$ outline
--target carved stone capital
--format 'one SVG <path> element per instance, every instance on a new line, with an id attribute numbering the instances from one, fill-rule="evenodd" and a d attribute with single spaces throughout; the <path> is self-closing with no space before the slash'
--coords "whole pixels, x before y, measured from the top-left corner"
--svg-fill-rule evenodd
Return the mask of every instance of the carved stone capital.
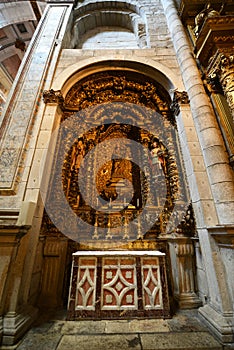
<path id="1" fill-rule="evenodd" d="M 185 104 L 189 104 L 189 100 L 188 95 L 186 91 L 177 91 L 177 89 L 174 93 L 173 101 L 171 105 L 171 108 L 175 115 L 179 115 L 180 105 Z"/>
<path id="2" fill-rule="evenodd" d="M 226 52 L 222 52 L 218 51 L 217 53 L 213 58 L 212 56 L 210 65 L 208 68 L 208 76 L 212 79 L 218 77 L 219 77 L 220 81 L 222 80 L 224 81 L 225 80 L 227 76 L 232 75 L 234 72 L 234 55 L 230 54 Z"/>
<path id="3" fill-rule="evenodd" d="M 229 70 L 234 67 L 234 55 L 221 54 L 220 57 L 220 64 L 219 64 L 221 69 L 224 70 Z"/>
<path id="4" fill-rule="evenodd" d="M 232 91 L 234 91 L 234 55 L 229 55 L 229 56 L 222 54 L 220 57 L 219 67 L 220 69 L 220 80 L 223 86 L 225 92 L 228 93 Z"/>
<path id="5" fill-rule="evenodd" d="M 186 256 L 190 257 L 194 255 L 194 248 L 192 240 L 189 238 L 172 238 L 171 241 L 173 241 L 176 255 L 178 257 Z"/>
<path id="6" fill-rule="evenodd" d="M 63 106 L 64 100 L 63 96 L 62 95 L 60 90 L 54 91 L 56 90 L 51 89 L 49 90 L 45 90 L 43 93 L 43 100 L 45 104 L 50 103 L 55 104 L 59 104 L 57 105 Z"/>
<path id="7" fill-rule="evenodd" d="M 186 91 L 175 91 L 174 94 L 174 99 L 180 104 L 189 104 L 189 100 L 188 95 Z"/>

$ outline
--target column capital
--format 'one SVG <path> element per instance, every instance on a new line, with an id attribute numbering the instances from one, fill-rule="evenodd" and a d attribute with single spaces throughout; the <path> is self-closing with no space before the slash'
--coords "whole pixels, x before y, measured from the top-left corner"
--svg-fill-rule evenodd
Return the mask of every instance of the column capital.
<path id="1" fill-rule="evenodd" d="M 189 104 L 189 100 L 188 95 L 186 91 L 179 91 L 175 90 L 173 100 L 171 106 L 172 111 L 176 114 L 174 115 L 178 115 L 180 110 L 180 105 L 185 104 Z"/>
<path id="2" fill-rule="evenodd" d="M 173 243 L 175 250 L 176 255 L 177 257 L 186 256 L 190 256 L 190 257 L 194 255 L 194 247 L 193 242 L 191 238 L 183 237 L 174 237 L 168 240 L 170 241 L 168 242 Z"/>
<path id="3" fill-rule="evenodd" d="M 49 90 L 44 90 L 43 93 L 43 100 L 45 104 L 57 104 L 61 107 L 63 106 L 64 100 L 63 96 L 62 95 L 60 90 L 55 90 L 51 89 Z"/>

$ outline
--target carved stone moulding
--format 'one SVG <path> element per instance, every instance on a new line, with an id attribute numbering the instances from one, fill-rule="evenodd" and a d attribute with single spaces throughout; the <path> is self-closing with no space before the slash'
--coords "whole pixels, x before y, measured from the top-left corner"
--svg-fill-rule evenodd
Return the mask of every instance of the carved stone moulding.
<path id="1" fill-rule="evenodd" d="M 211 235 L 215 240 L 219 247 L 224 248 L 234 249 L 234 225 L 223 225 L 225 226 L 221 226 L 209 227 L 208 230 Z"/>

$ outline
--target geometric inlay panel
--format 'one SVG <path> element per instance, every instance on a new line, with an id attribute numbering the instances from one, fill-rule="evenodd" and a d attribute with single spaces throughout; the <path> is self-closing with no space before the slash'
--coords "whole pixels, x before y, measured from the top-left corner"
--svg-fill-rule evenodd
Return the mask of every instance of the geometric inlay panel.
<path id="1" fill-rule="evenodd" d="M 111 257 L 107 258 L 103 258 L 102 273 L 102 279 L 101 306 L 102 310 L 114 310 L 137 309 L 138 305 L 137 290 L 136 265 L 136 259 L 131 257 L 120 258 Z"/>
<path id="2" fill-rule="evenodd" d="M 142 262 L 141 266 L 142 272 L 143 299 L 143 301 L 144 309 L 149 310 L 155 309 L 159 309 L 163 308 L 162 295 L 162 291 L 160 274 L 160 270 L 158 258 L 155 258 L 152 257 L 148 258 L 142 258 Z"/>
<path id="3" fill-rule="evenodd" d="M 73 263 L 71 273 L 67 320 L 90 319 L 139 318 L 165 318 L 170 317 L 170 311 L 169 298 L 166 274 L 165 254 L 155 250 L 141 251 L 95 251 L 78 251 L 73 254 Z"/>
<path id="4" fill-rule="evenodd" d="M 89 310 L 95 310 L 96 283 L 97 263 L 97 258 L 79 258 L 78 275 L 77 281 L 76 302 L 76 306 L 75 304 L 76 309 Z"/>

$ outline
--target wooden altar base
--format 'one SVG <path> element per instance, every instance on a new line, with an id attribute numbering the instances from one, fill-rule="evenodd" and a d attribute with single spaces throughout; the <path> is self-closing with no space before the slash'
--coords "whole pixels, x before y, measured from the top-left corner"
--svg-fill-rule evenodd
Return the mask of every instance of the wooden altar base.
<path id="1" fill-rule="evenodd" d="M 73 262 L 71 276 L 68 306 L 68 320 L 87 319 L 119 319 L 142 318 L 170 318 L 170 312 L 168 290 L 165 263 L 165 254 L 155 250 L 153 251 L 78 251 L 73 254 Z"/>

